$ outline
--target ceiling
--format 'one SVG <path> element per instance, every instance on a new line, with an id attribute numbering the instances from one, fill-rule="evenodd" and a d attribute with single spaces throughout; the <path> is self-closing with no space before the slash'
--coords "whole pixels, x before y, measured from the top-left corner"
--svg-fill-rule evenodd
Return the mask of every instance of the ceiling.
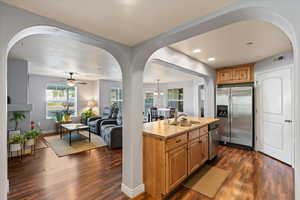
<path id="1" fill-rule="evenodd" d="M 174 69 L 165 66 L 161 64 L 151 62 L 147 64 L 144 71 L 144 82 L 147 83 L 153 83 L 157 82 L 158 78 L 160 81 L 160 83 L 165 83 L 178 82 L 185 81 L 198 80 L 202 79 L 202 78 L 195 76 L 191 74 L 187 73 Z"/>
<path id="2" fill-rule="evenodd" d="M 64 77 L 66 72 L 76 72 L 78 73 L 77 77 L 84 80 L 110 79 L 117 80 L 121 79 L 122 75 L 119 65 L 112 55 L 105 50 L 92 46 L 73 40 L 52 35 L 33 35 L 21 40 L 15 44 L 9 53 L 9 57 L 21 59 L 29 61 L 29 73 L 31 74 Z"/>
<path id="3" fill-rule="evenodd" d="M 75 78 L 83 80 L 96 80 L 100 79 L 115 80 L 122 80 L 122 74 L 119 65 L 112 55 L 105 50 L 66 38 L 52 35 L 34 35 L 23 39 L 13 46 L 13 47 L 9 53 L 9 58 L 16 58 L 26 60 L 29 62 L 29 74 L 59 77 L 66 77 L 66 73 L 71 72 L 76 72 Z M 199 78 L 189 74 L 181 72 L 171 68 L 166 67 L 160 64 L 151 63 L 146 66 L 145 71 L 144 82 L 150 83 L 154 83 L 157 79 L 161 79 L 161 82 L 173 82 L 191 80 Z"/>
<path id="4" fill-rule="evenodd" d="M 217 68 L 231 65 L 235 65 L 255 62 L 274 55 L 287 51 L 292 49 L 291 43 L 285 34 L 277 27 L 269 23 L 252 19 L 251 21 L 245 21 L 229 25 L 192 38 L 171 45 L 171 47 L 198 60 L 207 64 L 212 67 Z M 212 62 L 208 62 L 207 58 L 212 57 L 217 59 Z M 200 49 L 203 51 L 199 53 L 192 53 L 196 49 Z M 252 42 L 252 45 L 247 45 L 246 42 Z"/>
<path id="5" fill-rule="evenodd" d="M 218 9 L 228 5 L 238 0 L 219 0 L 215 1 L 201 0 L 91 0 L 87 1 L 79 0 L 62 0 L 58 1 L 48 0 L 1 0 L 1 1 L 32 12 L 58 21 L 85 31 L 125 44 L 132 46 L 143 41 L 151 38 L 155 36 L 199 17 L 204 16 Z"/>

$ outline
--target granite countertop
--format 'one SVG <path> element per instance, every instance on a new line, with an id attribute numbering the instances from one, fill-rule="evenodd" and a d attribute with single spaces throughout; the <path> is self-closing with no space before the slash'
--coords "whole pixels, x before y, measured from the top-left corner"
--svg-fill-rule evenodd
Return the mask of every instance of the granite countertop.
<path id="1" fill-rule="evenodd" d="M 201 122 L 198 124 L 193 124 L 190 126 L 186 126 L 170 125 L 167 120 L 156 121 L 154 122 L 144 123 L 143 130 L 143 134 L 146 135 L 156 137 L 164 140 L 178 135 L 185 132 L 198 128 L 208 125 L 208 124 L 213 123 L 219 121 L 219 119 L 213 118 L 208 118 L 192 117 L 188 117 L 189 120 L 194 121 Z"/>

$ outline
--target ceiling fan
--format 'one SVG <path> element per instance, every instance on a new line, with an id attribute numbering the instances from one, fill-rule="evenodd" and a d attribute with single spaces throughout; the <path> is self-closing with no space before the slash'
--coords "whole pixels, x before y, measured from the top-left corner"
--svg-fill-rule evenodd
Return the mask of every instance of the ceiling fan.
<path id="1" fill-rule="evenodd" d="M 69 77 L 64 81 L 63 81 L 65 84 L 71 87 L 73 87 L 77 84 L 81 84 L 83 85 L 87 84 L 87 82 L 79 81 L 73 78 L 74 72 L 70 72 L 68 73 Z"/>

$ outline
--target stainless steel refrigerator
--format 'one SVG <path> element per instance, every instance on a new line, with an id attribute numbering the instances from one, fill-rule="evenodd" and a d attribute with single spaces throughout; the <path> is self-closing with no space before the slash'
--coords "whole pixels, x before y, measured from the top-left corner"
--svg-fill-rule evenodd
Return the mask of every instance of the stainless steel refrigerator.
<path id="1" fill-rule="evenodd" d="M 216 108 L 217 116 L 220 120 L 219 135 L 220 133 L 220 140 L 225 143 L 237 144 L 253 148 L 253 140 L 254 136 L 253 129 L 254 122 L 253 115 L 253 104 L 254 100 L 253 95 L 253 87 L 224 87 L 222 88 L 217 88 L 216 101 Z"/>

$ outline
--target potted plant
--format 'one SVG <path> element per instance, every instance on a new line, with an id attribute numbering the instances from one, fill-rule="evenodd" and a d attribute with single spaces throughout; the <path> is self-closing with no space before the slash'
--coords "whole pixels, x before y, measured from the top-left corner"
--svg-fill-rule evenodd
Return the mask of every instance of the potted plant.
<path id="1" fill-rule="evenodd" d="M 32 130 L 31 131 L 26 133 L 24 137 L 25 137 L 25 145 L 27 146 L 31 146 L 35 144 L 35 139 L 42 134 L 41 133 L 41 132 L 37 130 L 34 129 Z"/>
<path id="2" fill-rule="evenodd" d="M 72 103 L 68 102 L 65 102 L 63 105 L 64 109 L 63 112 L 62 110 L 63 114 L 64 121 L 71 121 L 71 116 L 74 112 L 70 110 L 70 106 L 72 106 Z"/>
<path id="3" fill-rule="evenodd" d="M 17 135 L 16 135 L 9 139 L 8 143 L 10 146 L 10 150 L 11 152 L 20 151 L 22 146 L 22 144 L 24 140 L 23 136 L 19 134 Z"/>
<path id="4" fill-rule="evenodd" d="M 56 122 L 60 123 L 61 122 L 63 121 L 63 116 L 64 118 L 63 112 L 59 111 L 55 113 L 55 118 Z"/>
<path id="5" fill-rule="evenodd" d="M 95 116 L 96 116 L 96 112 L 91 109 L 89 109 L 81 113 L 81 118 L 89 118 Z"/>
<path id="6" fill-rule="evenodd" d="M 24 113 L 22 112 L 13 112 L 13 117 L 9 120 L 14 121 L 15 121 L 15 130 L 18 130 L 19 128 L 19 122 L 25 119 L 26 118 Z"/>

